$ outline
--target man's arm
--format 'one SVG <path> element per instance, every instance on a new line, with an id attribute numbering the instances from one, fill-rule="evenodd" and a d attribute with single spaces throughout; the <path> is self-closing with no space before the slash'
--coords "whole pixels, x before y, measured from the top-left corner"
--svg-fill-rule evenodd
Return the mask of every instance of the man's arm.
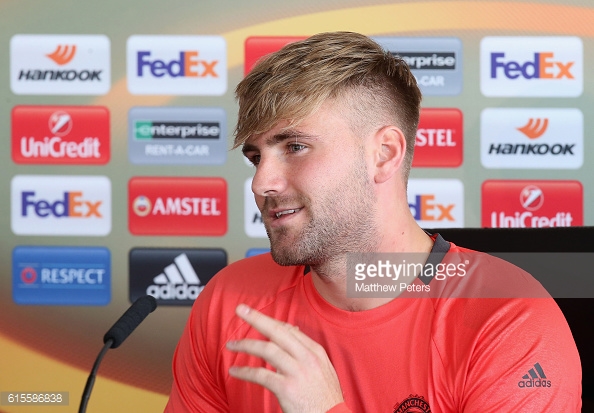
<path id="1" fill-rule="evenodd" d="M 206 413 L 225 412 L 229 411 L 225 397 L 211 373 L 206 359 L 208 352 L 200 346 L 201 340 L 194 340 L 192 336 L 197 333 L 193 331 L 192 326 L 195 322 L 193 318 L 193 310 L 174 354 L 173 363 L 173 383 L 168 403 L 165 409 L 165 413 L 184 413 L 188 412 Z"/>
<path id="2" fill-rule="evenodd" d="M 473 344 L 472 356 L 469 360 L 465 378 L 463 397 L 459 400 L 460 412 L 491 412 L 514 411 L 547 412 L 579 412 L 581 407 L 581 367 L 578 353 L 570 330 L 561 312 L 552 298 L 530 298 L 528 299 L 498 300 L 506 302 L 488 320 L 483 326 L 481 333 Z M 489 306 L 488 300 L 470 300 L 465 317 L 469 323 Z"/>

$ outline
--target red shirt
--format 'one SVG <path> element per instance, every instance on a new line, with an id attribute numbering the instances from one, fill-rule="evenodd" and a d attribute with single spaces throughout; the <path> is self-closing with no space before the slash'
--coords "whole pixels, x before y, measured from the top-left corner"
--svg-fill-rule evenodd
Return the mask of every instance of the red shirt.
<path id="1" fill-rule="evenodd" d="M 385 305 L 361 312 L 349 312 L 330 305 L 319 295 L 312 282 L 311 273 L 305 274 L 302 266 L 280 267 L 266 254 L 239 261 L 225 268 L 211 280 L 197 299 L 175 353 L 173 363 L 174 381 L 166 412 L 281 412 L 276 396 L 263 387 L 233 378 L 227 373 L 230 366 L 266 366 L 261 359 L 227 350 L 224 345 L 230 340 L 263 337 L 234 314 L 237 304 L 244 303 L 271 317 L 293 324 L 324 347 L 338 375 L 346 402 L 331 409 L 331 413 L 348 412 L 428 413 L 435 412 L 579 412 L 581 408 L 581 367 L 578 353 L 569 328 L 559 308 L 552 298 L 517 298 L 498 293 L 507 282 L 513 291 L 533 291 L 532 295 L 519 294 L 518 297 L 546 297 L 546 292 L 530 275 L 510 264 L 483 254 L 467 276 L 458 280 L 430 281 L 433 293 L 402 294 Z M 473 291 L 498 291 L 492 298 L 472 298 L 478 295 L 443 296 L 443 291 L 449 289 L 460 290 L 460 286 L 471 285 Z M 480 254 L 452 245 L 444 261 L 458 253 Z M 416 279 L 413 284 L 421 286 L 428 283 Z"/>

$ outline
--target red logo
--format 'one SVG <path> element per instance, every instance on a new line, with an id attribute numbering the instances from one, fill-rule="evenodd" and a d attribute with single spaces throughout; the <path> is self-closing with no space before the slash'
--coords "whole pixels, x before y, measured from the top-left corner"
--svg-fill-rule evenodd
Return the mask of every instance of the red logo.
<path id="1" fill-rule="evenodd" d="M 548 128 L 549 120 L 548 118 L 541 119 L 537 118 L 538 119 L 530 118 L 527 123 L 527 124 L 516 129 L 518 130 L 530 139 L 534 139 L 538 138 L 544 134 Z"/>
<path id="2" fill-rule="evenodd" d="M 30 267 L 25 267 L 21 272 L 21 280 L 26 284 L 31 284 L 35 282 L 37 278 L 37 274 L 34 268 Z"/>
<path id="3" fill-rule="evenodd" d="M 128 187 L 128 201 L 129 231 L 135 235 L 158 235 L 223 236 L 227 231 L 227 184 L 223 178 L 209 177 L 191 178 L 137 177 L 130 179 Z"/>
<path id="4" fill-rule="evenodd" d="M 110 158 L 110 127 L 109 112 L 107 108 L 98 106 L 15 106 L 12 111 L 12 158 L 15 163 L 22 164 L 42 164 L 99 165 L 106 164 Z"/>
<path id="5" fill-rule="evenodd" d="M 264 56 L 279 50 L 286 45 L 293 42 L 305 39 L 307 37 L 292 37 L 288 36 L 284 37 L 270 37 L 267 36 L 263 37 L 251 37 L 247 38 L 244 45 L 245 49 L 244 75 L 247 75 L 260 58 Z"/>
<path id="6" fill-rule="evenodd" d="M 488 180 L 482 184 L 482 226 L 496 228 L 551 227 L 558 227 L 579 226 L 583 225 L 583 188 L 580 181 L 566 181 Z"/>
<path id="7" fill-rule="evenodd" d="M 70 62 L 74 58 L 76 51 L 76 45 L 58 45 L 55 51 L 50 54 L 45 55 L 61 66 L 66 64 Z"/>
<path id="8" fill-rule="evenodd" d="M 457 109 L 452 109 L 430 108 L 421 110 L 419 125 L 416 136 L 415 151 L 412 167 L 458 167 L 462 164 L 463 158 L 463 116 L 461 111 Z"/>

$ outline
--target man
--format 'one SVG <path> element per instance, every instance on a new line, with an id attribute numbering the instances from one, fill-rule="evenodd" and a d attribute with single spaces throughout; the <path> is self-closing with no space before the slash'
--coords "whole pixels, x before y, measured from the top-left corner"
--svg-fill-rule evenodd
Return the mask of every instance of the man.
<path id="1" fill-rule="evenodd" d="M 289 45 L 261 61 L 237 87 L 239 110 L 235 144 L 256 167 L 252 188 L 270 239 L 271 253 L 232 263 L 211 280 L 196 301 L 173 359 L 174 382 L 166 412 L 231 412 L 507 412 L 580 411 L 581 399 L 579 357 L 566 321 L 552 299 L 513 297 L 487 294 L 507 283 L 533 297 L 545 295 L 538 283 L 517 268 L 493 258 L 461 261 L 456 255 L 470 252 L 422 231 L 410 213 L 406 193 L 422 96 L 407 65 L 366 37 L 352 32 L 323 33 Z M 468 272 L 481 275 L 453 277 L 425 280 L 420 272 L 408 277 L 400 294 L 354 296 L 347 288 L 352 272 L 348 264 L 349 256 L 374 253 L 420 254 L 428 261 L 468 264 Z M 478 295 L 459 293 L 472 290 Z"/>

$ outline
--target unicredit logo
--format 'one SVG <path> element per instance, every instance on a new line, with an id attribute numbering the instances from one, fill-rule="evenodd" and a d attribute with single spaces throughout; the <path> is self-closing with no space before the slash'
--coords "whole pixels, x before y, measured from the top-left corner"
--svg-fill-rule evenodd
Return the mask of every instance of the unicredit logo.
<path id="1" fill-rule="evenodd" d="M 524 209 L 531 211 L 537 210 L 543 205 L 544 201 L 544 195 L 542 190 L 537 186 L 533 185 L 529 185 L 522 190 L 520 194 L 520 203 Z"/>
<path id="2" fill-rule="evenodd" d="M 556 227 L 581 226 L 583 221 L 583 192 L 581 183 L 577 181 L 527 181 L 523 180 L 507 181 L 492 180 L 483 182 L 482 191 L 482 226 L 486 227 L 501 228 Z"/>
<path id="3" fill-rule="evenodd" d="M 137 177 L 129 180 L 129 224 L 130 232 L 137 235 L 200 235 L 211 236 L 224 235 L 227 230 L 227 188 L 226 181 L 221 178 L 161 178 Z"/>
<path id="4" fill-rule="evenodd" d="M 61 66 L 66 64 L 70 62 L 74 57 L 76 53 L 76 45 L 58 45 L 53 53 L 46 55 L 51 59 L 57 64 Z"/>
<path id="5" fill-rule="evenodd" d="M 109 113 L 107 109 L 102 107 L 67 106 L 63 107 L 43 106 L 16 106 L 12 112 L 12 157 L 15 162 L 25 164 L 106 164 L 110 158 L 110 130 Z"/>

